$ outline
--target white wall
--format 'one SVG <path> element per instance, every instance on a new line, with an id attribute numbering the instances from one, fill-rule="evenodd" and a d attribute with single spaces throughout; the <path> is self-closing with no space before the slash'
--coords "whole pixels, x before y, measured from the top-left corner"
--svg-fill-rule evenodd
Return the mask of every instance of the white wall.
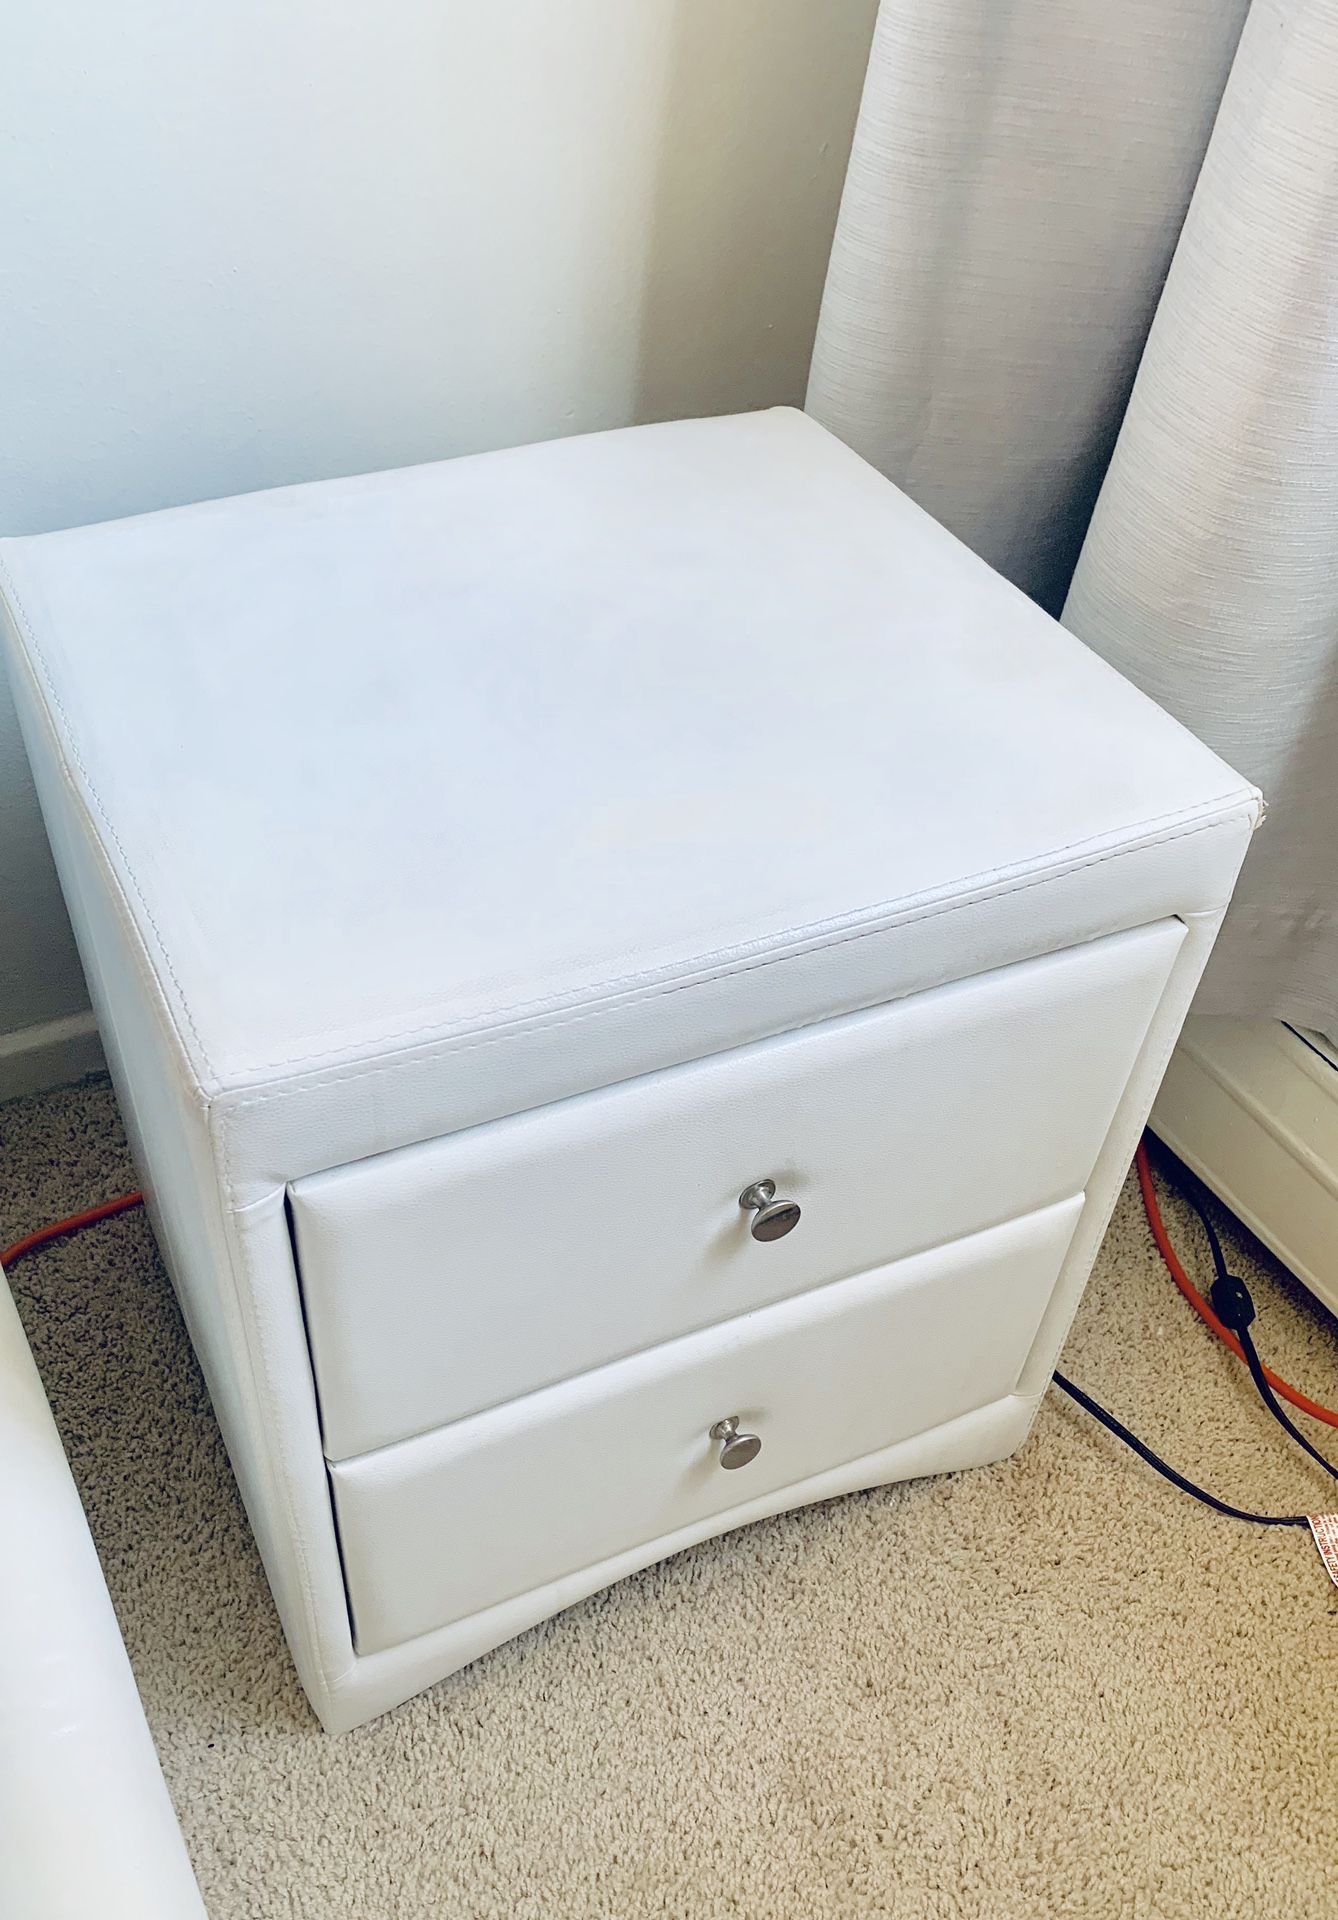
<path id="1" fill-rule="evenodd" d="M 436 457 L 645 419 L 800 401 L 876 0 L 106 0 L 38 0 L 7 11 L 0 80 L 0 531 L 38 531 L 236 491 Z M 0 717 L 0 1087 L 69 1069 L 64 1028 L 42 1031 L 86 1001 L 7 703 Z"/>

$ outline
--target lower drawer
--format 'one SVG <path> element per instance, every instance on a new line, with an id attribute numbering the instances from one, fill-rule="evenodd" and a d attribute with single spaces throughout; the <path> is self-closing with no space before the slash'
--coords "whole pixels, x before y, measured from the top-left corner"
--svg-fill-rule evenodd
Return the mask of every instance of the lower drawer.
<path id="1" fill-rule="evenodd" d="M 745 1315 L 330 1469 L 357 1648 L 363 1655 L 383 1649 L 713 1516 L 727 1527 L 729 1510 L 1006 1396 L 1017 1380 L 1083 1206 L 1078 1195 L 998 1228 Z M 729 1415 L 762 1440 L 759 1453 L 736 1471 L 722 1468 L 710 1428 Z"/>

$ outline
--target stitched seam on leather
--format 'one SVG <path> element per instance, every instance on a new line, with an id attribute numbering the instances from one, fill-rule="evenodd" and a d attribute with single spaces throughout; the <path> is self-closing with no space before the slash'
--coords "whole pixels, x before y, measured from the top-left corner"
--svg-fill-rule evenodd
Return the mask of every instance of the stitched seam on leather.
<path id="1" fill-rule="evenodd" d="M 1197 924 L 1208 918 L 1217 918 L 1218 924 L 1202 955 L 1185 997 L 1186 1015 L 1212 952 L 1226 907 L 1222 906 L 1209 912 L 1201 910 L 1192 915 L 1183 916 L 1186 922 L 1192 918 Z M 1154 1100 L 1172 1053 L 1179 1040 L 1184 1022 L 1183 1015 L 1180 1021 L 1175 1022 L 1158 1055 L 1153 1057 L 1157 1068 L 1156 1081 L 1152 1096 Z M 1129 1129 L 1129 1157 L 1131 1161 L 1136 1143 L 1135 1133 L 1140 1136 L 1146 1121 L 1140 1121 L 1136 1130 Z M 1169 997 L 1170 982 L 1168 980 L 1158 1011 L 1163 1009 Z"/>
<path id="2" fill-rule="evenodd" d="M 140 886 L 126 852 L 81 756 L 73 726 L 55 685 L 47 659 L 6 562 L 0 555 L 0 584 L 26 639 L 31 657 L 37 662 L 48 698 L 61 723 L 62 744 L 76 765 L 85 788 L 119 856 L 126 875 L 153 933 L 160 959 L 175 987 L 181 1010 L 206 1071 L 217 1077 L 204 1045 L 157 923 Z"/>
<path id="3" fill-rule="evenodd" d="M 287 1523 L 283 1541 L 293 1553 L 310 1651 L 325 1693 L 333 1693 L 332 1675 L 323 1653 L 323 1636 L 315 1599 L 315 1585 L 293 1494 L 292 1479 L 272 1439 L 280 1423 L 272 1416 L 279 1399 L 267 1389 L 272 1369 L 258 1363 L 265 1358 L 265 1345 L 254 1309 L 256 1264 L 247 1235 L 237 1230 L 229 1216 L 252 1210 L 223 1208 L 223 1234 L 234 1307 L 241 1325 L 249 1379 L 251 1408 L 255 1416 L 256 1453 L 264 1462 L 265 1476 Z"/>
<path id="4" fill-rule="evenodd" d="M 8 567 L 0 555 L 0 580 L 40 669 L 51 704 L 60 718 L 68 750 L 119 857 L 152 932 L 164 967 L 175 988 L 182 1013 L 207 1071 L 218 1079 L 158 925 L 79 749 L 73 725 L 57 690 L 46 657 Z M 1148 833 L 1133 845 L 1126 844 L 1092 860 L 1078 863 L 1068 871 L 1079 871 L 1107 860 L 1174 840 L 1217 823 L 1212 810 L 1236 798 L 1238 790 L 1215 798 L 1195 809 L 1190 824 L 1173 833 Z M 950 901 L 921 913 L 910 913 L 824 941 L 824 945 L 842 945 L 915 920 L 925 920 L 978 903 L 980 893 L 969 899 Z M 662 994 L 704 984 L 731 973 L 747 973 L 792 957 L 792 953 L 774 954 L 754 963 L 724 968 L 683 981 L 665 983 Z M 438 1032 L 443 1040 L 449 1037 L 435 1022 L 383 1034 L 381 1044 Z M 319 1050 L 256 1063 L 259 1071 L 295 1066 L 322 1058 Z M 1005 893 L 1021 892 L 1059 877 L 1050 864 L 1042 871 L 999 890 Z M 817 922 L 789 930 L 784 937 L 793 941 L 822 939 L 823 928 L 840 922 Z M 653 973 L 623 975 L 594 990 L 597 994 L 618 987 L 634 988 Z M 1091 836 L 1046 850 L 1049 864 L 1082 846 L 1091 844 Z M 970 878 L 978 890 L 1009 869 L 995 868 Z M 570 1025 L 606 1010 L 604 1002 L 553 1026 Z M 543 1002 L 519 1003 L 497 1011 L 504 1016 L 542 1007 Z M 1184 813 L 1162 816 L 1163 820 L 1184 820 Z M 276 1089 L 266 1097 L 282 1097 L 287 1090 Z M 489 1044 L 492 1035 L 473 1044 Z M 339 1084 L 342 1077 L 323 1084 Z"/>
<path id="5" fill-rule="evenodd" d="M 790 943 L 784 951 L 774 952 L 754 963 L 736 962 L 685 978 L 666 968 L 615 976 L 587 990 L 583 999 L 601 1012 L 614 992 L 634 994 L 648 983 L 664 994 L 786 960 L 809 947 L 838 946 L 906 924 L 917 922 L 1058 879 L 1108 859 L 1138 852 L 1246 815 L 1246 807 L 1214 813 L 1240 797 L 1237 790 L 1216 797 L 1187 815 L 1182 811 L 1143 824 L 1150 829 L 1134 842 L 1126 842 L 1091 860 L 1073 862 L 1061 873 L 1056 870 L 1061 856 L 1109 837 L 1101 834 L 1046 850 L 1044 867 L 1029 866 L 1020 870 L 1025 877 L 993 884 L 1017 868 L 994 868 L 964 878 L 972 893 L 922 909 L 891 903 L 897 910 L 868 926 L 844 932 L 832 931 L 850 925 L 841 919 L 807 923 L 784 930 L 778 937 Z M 367 1045 L 379 1048 L 381 1058 L 387 1045 L 428 1035 L 444 1041 L 471 1028 L 430 1022 L 419 1026 L 386 1031 Z M 489 1028 L 502 1026 L 509 1016 L 540 1018 L 545 1009 L 573 1003 L 544 1000 L 515 1002 L 487 1016 Z M 277 1070 L 327 1058 L 319 1050 L 255 1063 L 251 1071 Z M 1166 823 L 1187 823 L 1176 831 L 1156 831 Z M 724 951 L 738 953 L 747 949 L 736 947 Z"/>
<path id="6" fill-rule="evenodd" d="M 264 1353 L 261 1332 L 252 1312 L 253 1294 L 238 1275 L 238 1260 L 249 1276 L 253 1263 L 244 1236 L 231 1228 L 224 1208 L 224 1244 L 233 1305 L 242 1332 L 251 1406 L 256 1417 L 256 1438 L 272 1493 L 276 1492 L 287 1520 L 287 1538 L 292 1550 L 312 1658 L 326 1694 L 333 1694 L 333 1677 L 324 1657 L 322 1632 L 316 1610 L 314 1586 L 304 1535 L 298 1524 L 289 1478 L 275 1454 L 271 1438 L 275 1426 L 267 1411 L 273 1399 L 261 1386 L 270 1376 L 257 1366 L 257 1352 Z M 126 855 L 75 747 L 69 720 L 51 683 L 49 672 L 8 569 L 0 557 L 0 581 L 40 664 L 50 698 L 64 725 L 70 751 L 123 862 L 153 931 L 165 964 L 181 998 L 181 1006 L 206 1066 L 209 1061 L 182 993 L 181 986 L 162 947 L 162 937 L 131 870 Z M 133 915 L 127 912 L 124 891 L 103 855 L 117 910 L 132 935 L 131 948 L 141 968 L 147 960 L 142 937 Z M 151 968 L 147 969 L 148 978 L 174 1032 L 176 1024 Z M 224 1190 L 229 1200 L 231 1183 L 228 1177 Z"/>
<path id="7" fill-rule="evenodd" d="M 1070 1331 L 1125 1178 L 1138 1140 L 1147 1124 L 1145 1115 L 1133 1124 L 1127 1124 L 1117 1132 L 1113 1124 L 1108 1135 L 1108 1145 L 1123 1137 L 1125 1144 L 1116 1155 L 1116 1167 L 1123 1164 L 1126 1170 L 1113 1183 L 1102 1221 L 1100 1233 L 1096 1235 L 1087 1264 L 1087 1271 L 1077 1292 L 1072 1311 L 1060 1337 L 1049 1369 L 1051 1373 Z M 1180 1019 L 1171 1021 L 1168 1033 L 1157 1053 L 1149 1056 L 1150 1078 L 1154 1086 L 1149 1108 L 1164 1075 L 1166 1067 L 1180 1037 L 1185 1017 L 1183 1012 Z M 1207 965 L 1216 937 L 1215 930 L 1182 994 L 1186 1013 Z M 1164 1013 L 1171 998 L 1171 987 L 1179 961 L 1187 956 L 1183 946 L 1173 965 L 1149 1025 L 1149 1030 Z M 1220 926 L 1226 906 L 1179 916 L 1189 933 L 1197 929 L 1200 922 L 1215 918 Z M 1088 1201 L 1075 1227 L 1075 1239 L 1085 1220 L 1092 1197 L 1089 1192 Z M 1065 1278 L 1066 1260 L 1055 1283 L 1056 1291 Z M 1030 1349 L 1017 1377 L 1026 1372 L 1031 1359 Z M 1135 1076 L 1141 1061 L 1136 1061 Z M 1188 927 L 1192 919 L 1195 929 Z"/>
<path id="8" fill-rule="evenodd" d="M 177 1024 L 169 998 L 106 847 L 70 773 L 69 765 L 38 688 L 35 694 L 42 726 L 54 746 L 56 771 L 63 786 L 72 797 L 70 831 L 87 851 L 94 871 L 90 884 L 96 888 L 99 877 L 105 880 L 110 910 L 124 939 L 127 961 L 156 1014 L 160 1014 L 177 1057 L 188 1092 L 203 1109 L 208 1106 L 208 1096 Z M 27 672 L 30 663 L 20 658 L 19 669 Z"/>
<path id="9" fill-rule="evenodd" d="M 230 1140 L 235 1116 L 255 1106 L 306 1095 L 314 1091 L 402 1071 L 407 1062 L 402 1058 L 360 1063 L 327 1079 L 313 1076 L 299 1085 L 268 1087 L 240 1100 L 219 1102 L 225 1127 L 224 1159 L 231 1179 Z M 749 964 L 684 981 L 668 982 L 656 996 L 645 995 L 645 1003 L 712 983 L 719 978 L 740 976 L 783 963 L 794 956 L 774 953 Z M 514 1035 L 515 1028 L 464 1036 L 450 1043 L 442 1041 L 436 1054 L 423 1050 L 423 1059 L 449 1058 L 503 1043 Z M 891 931 L 899 924 L 917 924 L 983 903 L 977 898 L 946 903 L 931 913 L 860 930 L 826 946 L 847 945 Z M 1127 857 L 1151 844 L 1170 844 L 1201 829 L 1201 822 L 1152 843 L 1140 843 L 1137 848 L 1122 847 L 1069 869 L 1069 873 L 1084 873 L 1112 859 Z M 550 1033 L 608 1015 L 613 1009 L 606 1000 L 561 1019 L 536 1023 L 532 1031 Z M 1053 872 L 1044 872 L 1008 891 L 1015 894 L 1055 880 Z"/>
<path id="10" fill-rule="evenodd" d="M 403 1061 L 365 1065 L 355 1071 L 303 1086 L 271 1089 L 221 1108 L 222 1130 L 222 1157 L 226 1192 L 231 1200 L 234 1178 L 233 1144 L 238 1117 L 250 1108 L 310 1092 L 314 1086 L 336 1086 L 382 1076 L 402 1070 Z M 501 1042 L 507 1036 L 494 1033 L 475 1037 L 436 1055 L 424 1055 L 424 1065 L 437 1058 L 449 1058 Z M 606 1006 L 587 1010 L 571 1019 L 549 1023 L 542 1031 L 555 1031 L 607 1012 Z M 1131 851 L 1123 848 L 1070 871 L 1082 872 Z M 772 956 L 743 971 L 755 971 L 778 962 L 783 956 Z M 1195 911 L 1194 919 L 1225 913 L 1224 907 Z M 666 991 L 680 991 L 689 986 L 708 983 L 698 982 L 677 983 Z M 968 901 L 951 904 L 944 912 L 979 903 Z M 1172 1038 L 1161 1064 L 1163 1069 L 1176 1043 Z M 863 938 L 887 928 L 869 929 L 851 939 Z M 1187 827 L 1182 834 L 1168 836 L 1168 840 L 1184 837 L 1197 829 Z M 1051 876 L 1038 876 L 1036 884 Z"/>

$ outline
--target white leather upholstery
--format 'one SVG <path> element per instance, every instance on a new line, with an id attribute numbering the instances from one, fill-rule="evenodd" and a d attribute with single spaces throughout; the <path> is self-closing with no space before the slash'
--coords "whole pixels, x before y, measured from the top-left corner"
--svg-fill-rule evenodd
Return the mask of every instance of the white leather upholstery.
<path id="1" fill-rule="evenodd" d="M 0 1915 L 15 1920 L 204 1920 L 204 1910 L 170 1802 L 75 1486 L 12 1300 L 0 1276 L 0 1538 L 6 1543 L 4 1576 L 0 1581 Z"/>
<path id="2" fill-rule="evenodd" d="M 37 684 L 66 778 L 101 829 L 102 851 L 170 1016 L 183 1069 L 208 1100 L 234 1194 L 245 1202 L 293 1176 L 531 1106 L 1087 936 L 1217 902 L 1214 887 L 1186 899 L 1186 861 L 1160 862 L 1165 844 L 1253 805 L 1239 779 L 833 438 L 798 412 L 656 426 L 192 507 L 0 545 L 24 674 Z"/>
<path id="3" fill-rule="evenodd" d="M 661 1346 L 332 1470 L 358 1650 L 376 1652 L 597 1563 L 629 1543 L 643 1545 L 645 1562 L 657 1557 L 655 1543 L 706 1515 L 726 1516 L 738 1501 L 802 1483 L 824 1467 L 868 1454 L 1011 1394 L 1081 1211 L 1081 1194 L 981 1235 L 778 1302 L 763 1311 Z M 723 1411 L 763 1436 L 762 1451 L 746 1472 L 723 1471 L 702 1438 Z M 518 1488 L 524 1491 L 525 1525 L 504 1524 Z M 489 1540 L 487 1553 L 461 1553 L 461 1539 Z"/>
<path id="4" fill-rule="evenodd" d="M 205 1369 L 304 1685 L 330 1727 L 350 1726 L 654 1551 L 802 1498 L 1001 1451 L 1026 1432 L 1259 812 L 1255 792 L 809 420 L 784 412 L 662 426 L 226 502 L 2 546 L 6 644 L 26 741 L 153 1216 Z M 386 1389 L 431 1284 L 421 1250 L 455 1221 L 432 1177 L 414 1200 L 409 1273 L 380 1258 L 375 1215 L 406 1151 L 446 1179 L 464 1130 L 625 1082 L 632 1131 L 658 1109 L 657 1073 L 1019 962 L 1169 921 L 1184 928 L 1164 986 L 1094 1005 L 1098 1034 L 1029 1018 L 992 1066 L 1000 1130 L 962 1156 L 1007 1209 L 1087 1191 L 1071 1247 L 1014 1386 L 962 1418 L 694 1520 L 398 1645 L 359 1655 L 353 1645 L 288 1210 L 366 1339 L 380 1340 L 361 1382 L 352 1338 L 324 1382 L 331 1449 L 388 1439 L 464 1405 L 406 1362 L 394 1425 Z M 536 1327 L 522 1376 L 479 1368 L 477 1395 L 521 1389 L 625 1350 L 629 1326 L 600 1328 L 601 1272 L 572 1348 Z M 972 1081 L 958 1032 L 944 1037 L 938 1126 L 965 1142 Z M 338 1168 L 369 1204 L 337 1251 L 316 1253 L 321 1205 L 340 1209 Z M 963 1204 L 883 1252 L 988 1224 Z M 582 1189 L 596 1265 L 604 1168 L 590 1160 Z M 424 1339 L 462 1342 L 456 1377 L 470 1373 L 464 1317 L 448 1314 Z M 1034 1048 L 1044 1065 L 1011 1133 L 1007 1110 Z M 801 1286 L 834 1277 L 846 1259 L 837 1237 Z M 639 1338 L 659 1340 L 689 1323 L 648 1312 Z M 1102 1142 L 1096 1137 L 1126 1063 L 1137 1058 Z M 321 1298 L 319 1345 L 344 1309 Z M 904 1142 L 906 1115 L 871 1120 Z M 524 1487 L 506 1524 L 528 1524 Z"/>

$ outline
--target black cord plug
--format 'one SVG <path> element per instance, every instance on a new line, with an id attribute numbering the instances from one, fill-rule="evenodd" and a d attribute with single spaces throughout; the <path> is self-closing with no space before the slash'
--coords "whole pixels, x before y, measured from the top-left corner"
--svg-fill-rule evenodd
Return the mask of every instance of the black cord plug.
<path id="1" fill-rule="evenodd" d="M 1216 1276 L 1210 1289 L 1211 1304 L 1220 1321 L 1237 1337 L 1254 1385 L 1269 1413 L 1306 1454 L 1332 1478 L 1338 1481 L 1338 1469 L 1290 1419 L 1273 1392 L 1249 1330 L 1257 1313 L 1246 1283 L 1227 1269 L 1222 1247 L 1207 1208 L 1206 1193 L 1196 1179 L 1186 1186 L 1185 1197 L 1199 1220 L 1208 1241 Z"/>
<path id="2" fill-rule="evenodd" d="M 1228 1270 L 1219 1238 L 1208 1211 L 1205 1193 L 1196 1180 L 1184 1194 L 1202 1226 L 1211 1252 L 1215 1275 L 1211 1291 L 1212 1306 L 1220 1321 L 1237 1336 L 1256 1387 L 1268 1409 L 1286 1430 L 1321 1467 L 1338 1480 L 1338 1471 L 1289 1420 L 1273 1394 L 1248 1330 L 1257 1313 L 1246 1283 Z M 1311 1524 L 1305 1515 L 1264 1515 L 1234 1507 L 1182 1475 L 1090 1395 L 1057 1371 L 1052 1382 L 1173 1486 L 1218 1513 L 1255 1524 L 1306 1528 Z"/>
<path id="3" fill-rule="evenodd" d="M 1256 1317 L 1256 1311 L 1252 1297 L 1244 1281 L 1238 1276 L 1224 1270 L 1214 1279 L 1210 1289 L 1210 1303 L 1221 1322 L 1239 1336 L 1252 1324 Z"/>

